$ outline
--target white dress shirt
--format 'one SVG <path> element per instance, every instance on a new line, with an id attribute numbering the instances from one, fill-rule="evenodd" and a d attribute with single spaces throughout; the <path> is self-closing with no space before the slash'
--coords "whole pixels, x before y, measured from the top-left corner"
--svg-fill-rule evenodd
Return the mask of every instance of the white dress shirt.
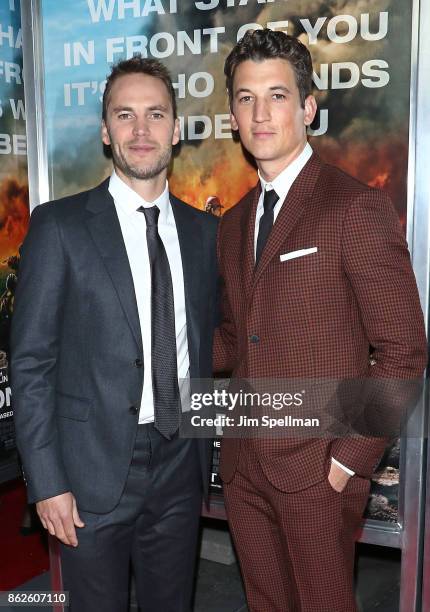
<path id="1" fill-rule="evenodd" d="M 313 151 L 309 143 L 306 143 L 305 147 L 296 159 L 283 170 L 270 182 L 265 181 L 265 180 L 258 171 L 261 187 L 261 194 L 257 205 L 255 225 L 254 242 L 254 257 L 255 257 L 260 220 L 264 212 L 263 200 L 265 191 L 275 190 L 279 198 L 274 208 L 274 223 L 293 183 L 301 171 L 312 155 Z M 356 473 L 351 470 L 332 457 L 332 462 L 352 476 Z"/>
<path id="2" fill-rule="evenodd" d="M 306 143 L 304 149 L 294 161 L 288 166 L 271 182 L 266 182 L 258 170 L 258 174 L 261 185 L 261 192 L 256 211 L 254 246 L 254 255 L 255 257 L 258 234 L 260 220 L 264 212 L 263 200 L 265 191 L 275 190 L 279 198 L 274 208 L 274 221 L 275 221 L 293 183 L 305 165 L 312 155 L 313 151 L 309 143 Z"/>
<path id="3" fill-rule="evenodd" d="M 154 202 L 147 202 L 132 189 L 113 171 L 109 185 L 109 192 L 113 197 L 127 253 L 133 279 L 139 317 L 143 348 L 144 380 L 139 416 L 139 423 L 146 423 L 154 421 L 154 409 L 152 383 L 151 350 L 151 279 L 149 258 L 146 235 L 146 222 L 145 215 L 137 210 L 141 207 L 151 207 L 155 205 L 160 209 L 158 221 L 158 231 L 165 248 L 171 271 L 174 299 L 178 378 L 180 382 L 189 378 L 189 360 L 185 304 L 184 281 L 181 255 L 176 224 L 170 201 L 167 181 L 163 192 Z"/>

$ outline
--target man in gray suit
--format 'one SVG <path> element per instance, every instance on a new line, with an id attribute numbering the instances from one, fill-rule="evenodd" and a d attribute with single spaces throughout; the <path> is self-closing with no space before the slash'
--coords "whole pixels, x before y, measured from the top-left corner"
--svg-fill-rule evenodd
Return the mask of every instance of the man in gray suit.
<path id="1" fill-rule="evenodd" d="M 179 434 L 183 380 L 210 377 L 216 282 L 216 219 L 177 200 L 168 190 L 167 173 L 173 146 L 180 140 L 175 97 L 169 74 L 159 62 L 135 56 L 114 66 L 108 78 L 103 100 L 102 140 L 112 151 L 114 171 L 111 177 L 94 189 L 35 208 L 23 248 L 12 330 L 12 374 L 17 441 L 25 471 L 29 502 L 35 502 L 43 526 L 60 540 L 64 586 L 70 593 L 72 610 L 120 612 L 127 609 L 130 559 L 134 570 L 139 604 L 144 612 L 189 611 L 202 491 L 208 491 L 210 441 L 182 439 Z"/>

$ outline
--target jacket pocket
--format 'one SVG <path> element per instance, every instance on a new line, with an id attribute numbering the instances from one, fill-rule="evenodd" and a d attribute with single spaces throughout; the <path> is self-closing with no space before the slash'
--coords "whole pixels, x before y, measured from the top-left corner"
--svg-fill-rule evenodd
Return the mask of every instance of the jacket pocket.
<path id="1" fill-rule="evenodd" d="M 312 254 L 319 252 L 317 247 L 312 247 L 310 248 L 301 249 L 286 253 L 280 255 L 280 262 L 284 262 L 287 261 Z"/>

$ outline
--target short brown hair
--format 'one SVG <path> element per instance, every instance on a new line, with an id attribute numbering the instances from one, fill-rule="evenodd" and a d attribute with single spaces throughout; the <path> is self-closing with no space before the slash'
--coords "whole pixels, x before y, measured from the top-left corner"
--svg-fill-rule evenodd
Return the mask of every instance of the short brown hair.
<path id="1" fill-rule="evenodd" d="M 275 31 L 268 29 L 260 29 L 255 31 L 249 30 L 235 45 L 225 61 L 224 72 L 226 76 L 226 83 L 231 107 L 233 94 L 233 83 L 235 71 L 239 64 L 247 60 L 258 62 L 268 59 L 283 59 L 289 62 L 294 72 L 297 86 L 299 91 L 301 105 L 304 109 L 305 98 L 312 93 L 312 60 L 308 49 L 296 38 L 279 31 Z"/>
<path id="2" fill-rule="evenodd" d="M 111 90 L 114 82 L 121 76 L 132 74 L 144 74 L 161 80 L 165 85 L 170 96 L 174 119 L 177 119 L 177 111 L 176 98 L 170 74 L 166 67 L 162 63 L 157 60 L 142 57 L 141 54 L 135 54 L 132 58 L 120 61 L 112 66 L 111 72 L 107 77 L 106 86 L 103 94 L 102 107 L 102 118 L 106 122 L 107 110 Z"/>

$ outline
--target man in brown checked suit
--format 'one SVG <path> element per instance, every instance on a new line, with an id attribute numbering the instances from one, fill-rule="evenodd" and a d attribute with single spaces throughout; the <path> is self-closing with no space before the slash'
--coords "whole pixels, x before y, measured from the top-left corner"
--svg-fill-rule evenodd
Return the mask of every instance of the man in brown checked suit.
<path id="1" fill-rule="evenodd" d="M 297 40 L 280 32 L 261 30 L 249 32 L 236 44 L 225 64 L 233 130 L 238 130 L 243 146 L 253 155 L 259 170 L 259 183 L 221 219 L 218 240 L 219 263 L 223 284 L 222 321 L 216 335 L 215 370 L 232 371 L 235 378 L 391 381 L 420 379 L 426 363 L 426 344 L 422 313 L 406 243 L 395 210 L 386 194 L 363 184 L 334 167 L 324 164 L 307 143 L 306 130 L 315 116 L 316 102 L 311 93 L 312 62 L 308 49 Z M 240 561 L 251 612 L 354 612 L 353 577 L 354 539 L 368 496 L 371 475 L 382 454 L 386 441 L 383 437 L 354 435 L 341 437 L 285 438 L 245 437 L 223 440 L 220 468 L 230 526 Z"/>

